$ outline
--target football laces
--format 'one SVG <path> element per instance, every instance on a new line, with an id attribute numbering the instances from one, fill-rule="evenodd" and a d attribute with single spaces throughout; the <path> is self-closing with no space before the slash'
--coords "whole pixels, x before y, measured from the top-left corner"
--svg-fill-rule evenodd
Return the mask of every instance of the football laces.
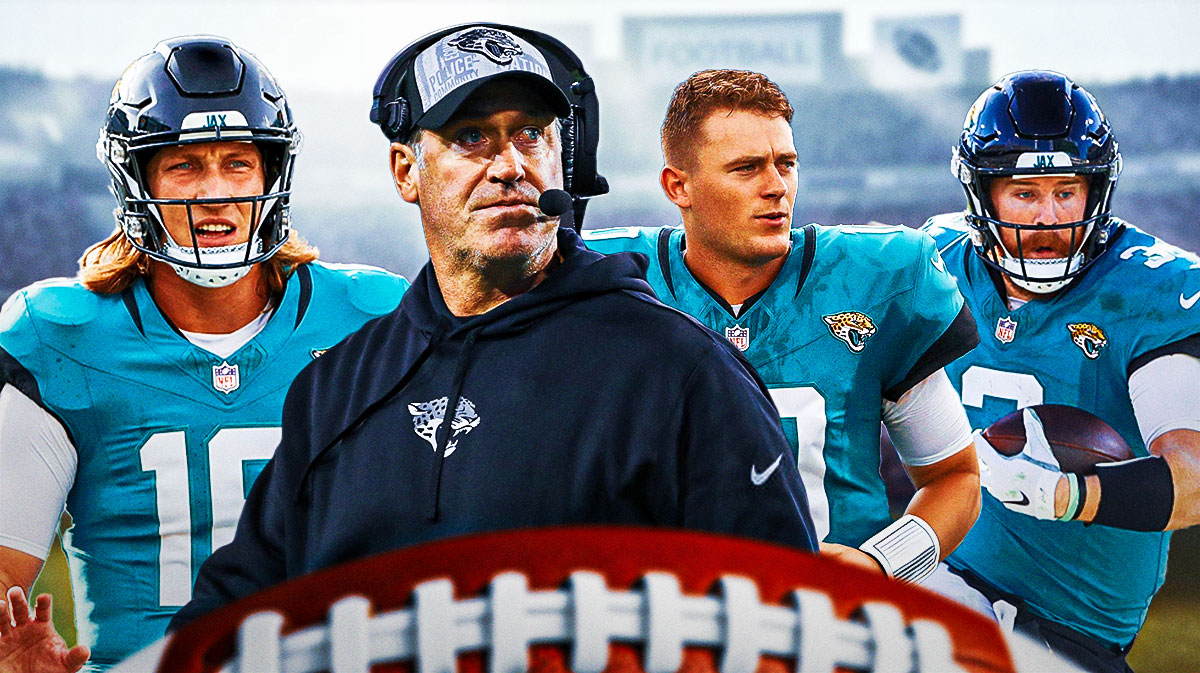
<path id="1" fill-rule="evenodd" d="M 222 673 L 368 673 L 371 665 L 412 660 L 416 673 L 455 673 L 460 652 L 486 651 L 489 673 L 513 673 L 527 670 L 531 645 L 569 645 L 569 664 L 574 673 L 601 673 L 607 666 L 610 642 L 642 646 L 642 665 L 647 673 L 674 673 L 682 666 L 685 647 L 700 647 L 720 650 L 720 671 L 754 673 L 761 654 L 794 659 L 797 671 L 833 671 L 837 668 L 889 672 L 963 671 L 953 658 L 951 639 L 941 623 L 923 618 L 906 622 L 900 610 L 892 603 L 864 601 L 849 619 L 838 619 L 829 595 L 809 589 L 794 589 L 786 605 L 763 604 L 756 581 L 740 575 L 722 575 L 710 595 L 684 595 L 677 577 L 667 572 L 646 572 L 632 590 L 609 590 L 601 573 L 575 570 L 561 589 L 531 591 L 525 574 L 511 570 L 494 576 L 485 595 L 456 601 L 454 583 L 448 579 L 426 580 L 415 587 L 410 607 L 373 615 L 371 601 L 355 594 L 338 600 L 330 607 L 328 621 L 283 635 L 284 616 L 276 611 L 254 612 L 242 621 L 237 634 L 237 655 L 221 669 Z"/>

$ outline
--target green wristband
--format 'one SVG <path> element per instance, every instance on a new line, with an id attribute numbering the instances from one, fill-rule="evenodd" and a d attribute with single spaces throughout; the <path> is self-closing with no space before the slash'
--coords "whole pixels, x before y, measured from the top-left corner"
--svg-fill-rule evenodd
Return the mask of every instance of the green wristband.
<path id="1" fill-rule="evenodd" d="M 1079 512 L 1081 505 L 1080 490 L 1080 476 L 1074 473 L 1065 473 L 1068 486 L 1068 503 L 1062 516 L 1058 517 L 1058 521 L 1070 521 L 1075 519 Z"/>

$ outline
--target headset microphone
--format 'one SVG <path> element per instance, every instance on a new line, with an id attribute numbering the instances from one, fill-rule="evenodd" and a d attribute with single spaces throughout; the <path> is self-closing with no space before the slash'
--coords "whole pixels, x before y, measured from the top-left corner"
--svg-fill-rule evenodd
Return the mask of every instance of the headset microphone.
<path id="1" fill-rule="evenodd" d="M 573 198 L 569 193 L 564 190 L 558 189 L 550 189 L 543 192 L 538 201 L 538 207 L 546 216 L 553 217 L 560 216 L 572 209 L 573 202 Z"/>

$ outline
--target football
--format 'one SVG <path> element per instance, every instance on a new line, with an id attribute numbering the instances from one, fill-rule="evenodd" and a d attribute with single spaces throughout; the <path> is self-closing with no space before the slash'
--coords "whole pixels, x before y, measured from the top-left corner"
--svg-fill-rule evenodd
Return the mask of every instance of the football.
<path id="1" fill-rule="evenodd" d="M 313 573 L 247 597 L 195 621 L 114 669 L 112 673 L 217 673 L 222 670 L 279 673 L 453 672 L 468 673 L 675 673 L 782 673 L 789 670 L 996 673 L 1031 670 L 1072 670 L 1045 662 L 1022 665 L 1025 648 L 1005 638 L 993 620 L 933 593 L 809 553 L 756 541 L 691 531 L 618 527 L 564 527 L 475 535 L 419 545 Z"/>
<path id="2" fill-rule="evenodd" d="M 1132 459 L 1133 451 L 1120 435 L 1103 420 L 1084 410 L 1066 405 L 1045 404 L 1028 407 L 1041 419 L 1046 437 L 1063 471 L 1086 475 L 1094 474 L 1096 464 Z M 1007 456 L 1014 456 L 1021 452 L 1026 443 L 1025 427 L 1021 408 L 994 422 L 982 434 L 997 452 Z"/>

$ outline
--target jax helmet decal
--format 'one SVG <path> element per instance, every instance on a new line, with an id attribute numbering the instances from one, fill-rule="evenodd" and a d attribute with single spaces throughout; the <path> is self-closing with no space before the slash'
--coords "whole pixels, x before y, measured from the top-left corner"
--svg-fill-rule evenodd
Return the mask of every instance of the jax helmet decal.
<path id="1" fill-rule="evenodd" d="M 113 90 L 106 119 L 97 144 L 97 157 L 109 168 L 117 207 L 114 212 L 118 224 L 133 246 L 154 259 L 170 264 L 180 276 L 201 286 L 224 287 L 245 275 L 252 265 L 270 258 L 289 238 L 289 198 L 295 158 L 302 142 L 283 92 L 266 68 L 251 54 L 221 37 L 198 35 L 167 39 L 129 66 Z M 224 198 L 186 199 L 153 198 L 148 188 L 147 166 L 154 153 L 166 147 L 217 141 L 252 141 L 262 154 L 266 189 L 262 195 Z M 216 248 L 200 247 L 193 228 L 191 241 L 174 241 L 167 233 L 160 207 L 185 205 L 190 224 L 195 206 L 227 203 L 250 204 L 252 229 L 247 243 Z"/>
<path id="2" fill-rule="evenodd" d="M 978 97 L 969 111 L 951 161 L 951 172 L 964 188 L 968 203 L 967 221 L 972 229 L 971 239 L 976 252 L 990 266 L 1006 274 L 1016 285 L 1035 293 L 1049 293 L 1061 289 L 1087 269 L 1106 250 L 1113 225 L 1110 215 L 1112 194 L 1121 170 L 1121 157 L 1110 125 L 1091 94 L 1060 73 L 1027 69 L 1007 75 Z M 1000 220 L 990 197 L 990 182 L 997 177 L 1032 177 L 1044 175 L 1081 175 L 1089 182 L 1084 220 L 1050 225 L 1024 225 Z M 1022 233 L 1032 230 L 1071 230 L 1070 257 L 1054 259 L 1026 259 L 1021 252 Z M 1015 254 L 1005 249 L 1000 240 L 1002 228 L 1015 231 L 1018 250 Z"/>

